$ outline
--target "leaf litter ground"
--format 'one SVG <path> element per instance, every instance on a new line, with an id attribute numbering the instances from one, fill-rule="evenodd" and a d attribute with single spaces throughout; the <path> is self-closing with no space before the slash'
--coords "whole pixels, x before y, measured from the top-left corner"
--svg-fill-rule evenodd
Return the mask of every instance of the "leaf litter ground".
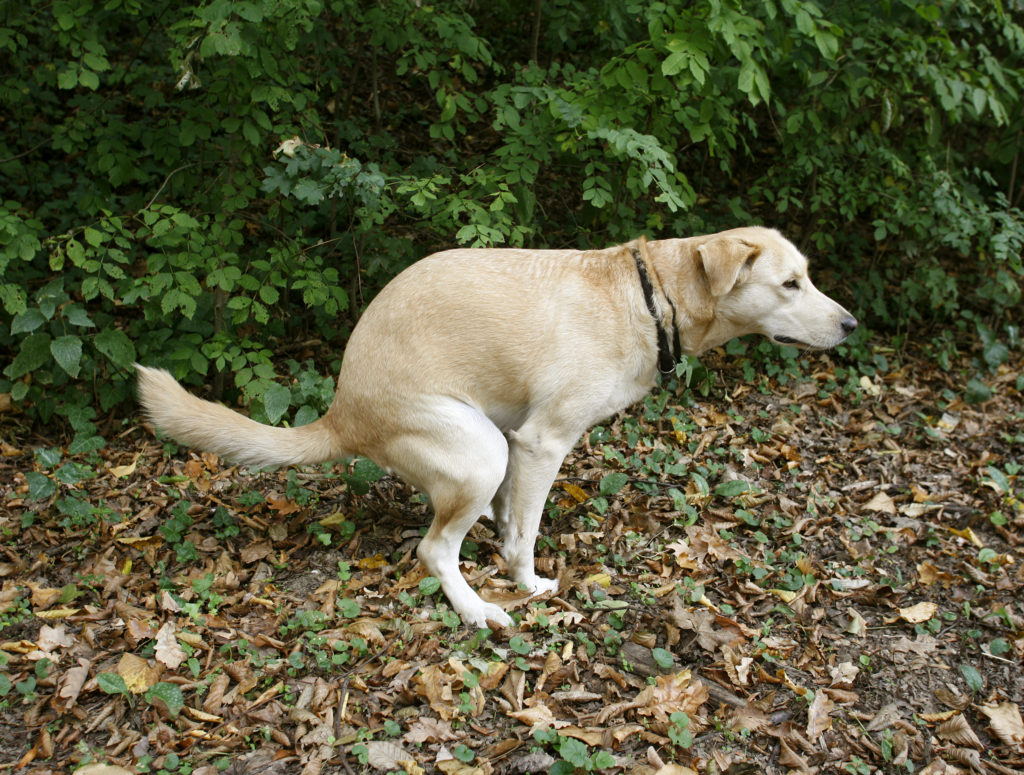
<path id="1" fill-rule="evenodd" d="M 1024 370 L 1020 361 L 985 377 L 994 397 L 979 406 L 962 402 L 968 364 L 947 373 L 918 359 L 881 376 L 858 376 L 815 354 L 794 375 L 753 373 L 749 363 L 719 357 L 717 384 L 709 397 L 658 394 L 588 435 L 568 459 L 553 491 L 538 550 L 539 571 L 560 578 L 560 594 L 528 603 L 505 579 L 492 524 L 480 522 L 466 543 L 464 570 L 486 598 L 507 606 L 522 619 L 517 630 L 478 633 L 462 627 L 415 559 L 415 546 L 430 517 L 422 497 L 392 478 L 373 481 L 365 465 L 253 474 L 187 449 L 171 453 L 143 427 L 132 426 L 101 450 L 68 455 L 65 439 L 36 437 L 7 422 L 0 461 L 0 580 L 0 772 L 171 773 L 528 772 L 717 773 L 1023 772 L 1024 768 L 1024 595 L 1024 479 L 1021 469 Z"/>

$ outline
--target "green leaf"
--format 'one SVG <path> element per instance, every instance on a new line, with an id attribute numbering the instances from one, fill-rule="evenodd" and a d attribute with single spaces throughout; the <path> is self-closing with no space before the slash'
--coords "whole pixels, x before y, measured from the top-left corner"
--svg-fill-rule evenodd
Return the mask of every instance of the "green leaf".
<path id="1" fill-rule="evenodd" d="M 59 73 L 57 77 L 57 81 L 59 89 L 74 89 L 78 84 L 78 70 L 76 66 L 72 65 L 66 69 Z"/>
<path id="2" fill-rule="evenodd" d="M 690 476 L 697 488 L 699 497 L 707 497 L 710 493 L 710 486 L 706 479 L 700 474 L 695 472 L 691 472 Z"/>
<path id="3" fill-rule="evenodd" d="M 28 336 L 23 340 L 18 354 L 4 372 L 12 379 L 16 379 L 39 368 L 48 362 L 51 357 L 50 349 L 51 337 L 44 333 L 38 333 Z"/>
<path id="4" fill-rule="evenodd" d="M 267 389 L 263 396 L 264 409 L 271 424 L 276 424 L 285 413 L 289 407 L 291 398 L 291 392 L 289 388 L 278 383 L 272 383 Z"/>
<path id="5" fill-rule="evenodd" d="M 359 604 L 356 600 L 349 598 L 341 598 L 337 603 L 337 607 L 340 614 L 346 618 L 356 618 L 360 613 L 361 609 Z"/>
<path id="6" fill-rule="evenodd" d="M 964 399 L 969 404 L 980 404 L 992 398 L 992 390 L 982 381 L 978 377 L 973 377 L 968 381 Z"/>
<path id="7" fill-rule="evenodd" d="M 129 696 L 129 692 L 125 682 L 119 674 L 111 672 L 104 672 L 96 676 L 97 684 L 102 691 L 107 694 L 121 694 L 125 696 Z"/>
<path id="8" fill-rule="evenodd" d="M 65 319 L 73 325 L 81 327 L 95 327 L 95 323 L 93 322 L 84 308 L 78 305 L 73 305 L 64 310 Z"/>
<path id="9" fill-rule="evenodd" d="M 81 368 L 82 346 L 82 341 L 80 337 L 72 335 L 65 335 L 53 340 L 50 346 L 51 353 L 60 367 L 73 378 L 77 377 Z"/>
<path id="10" fill-rule="evenodd" d="M 33 331 L 38 328 L 46 322 L 46 318 L 38 308 L 30 308 L 20 315 L 16 316 L 11 325 L 10 334 L 28 333 Z"/>
<path id="11" fill-rule="evenodd" d="M 669 669 L 673 667 L 674 663 L 674 657 L 668 650 L 659 647 L 652 650 L 652 656 L 658 666 L 663 669 Z"/>
<path id="12" fill-rule="evenodd" d="M 750 490 L 750 483 L 740 479 L 736 479 L 720 483 L 715 487 L 714 491 L 716 495 L 729 498 L 737 496 Z"/>
<path id="13" fill-rule="evenodd" d="M 628 483 L 629 477 L 625 473 L 617 472 L 605 476 L 600 480 L 599 489 L 600 494 L 607 496 L 616 494 Z"/>
<path id="14" fill-rule="evenodd" d="M 433 576 L 427 576 L 420 581 L 418 587 L 420 593 L 425 596 L 429 596 L 435 594 L 441 587 L 440 580 Z"/>
<path id="15" fill-rule="evenodd" d="M 115 365 L 121 368 L 130 368 L 137 358 L 135 347 L 131 340 L 124 332 L 117 329 L 105 329 L 96 335 L 94 342 L 97 349 Z"/>
<path id="16" fill-rule="evenodd" d="M 1009 478 L 1000 470 L 993 466 L 988 466 L 986 470 L 990 478 L 992 484 L 994 484 L 996 492 L 1000 495 L 1004 495 L 1010 492 L 1011 486 Z"/>
<path id="17" fill-rule="evenodd" d="M 509 647 L 516 653 L 520 655 L 526 655 L 532 650 L 532 644 L 526 640 L 521 636 L 516 635 L 509 639 Z"/>
<path id="18" fill-rule="evenodd" d="M 980 693 L 984 688 L 984 680 L 979 671 L 973 665 L 961 664 L 960 670 L 969 688 L 976 693 Z"/>
<path id="19" fill-rule="evenodd" d="M 27 471 L 25 475 L 29 490 L 28 497 L 33 500 L 45 500 L 52 496 L 56 490 L 56 484 L 52 479 L 41 473 L 32 471 Z"/>
<path id="20" fill-rule="evenodd" d="M 676 52 L 671 54 L 662 62 L 661 69 L 663 74 L 670 77 L 677 74 L 688 66 L 689 56 L 688 52 Z"/>
<path id="21" fill-rule="evenodd" d="M 150 689 L 146 694 L 147 699 L 151 702 L 155 699 L 162 701 L 171 715 L 175 717 L 178 715 L 184 706 L 183 694 L 181 690 L 177 685 L 166 682 L 159 682 Z"/>

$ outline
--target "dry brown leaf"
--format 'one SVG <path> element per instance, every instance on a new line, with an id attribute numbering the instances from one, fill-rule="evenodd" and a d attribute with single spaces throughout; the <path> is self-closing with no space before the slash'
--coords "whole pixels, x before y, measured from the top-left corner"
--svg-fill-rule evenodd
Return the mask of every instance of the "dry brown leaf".
<path id="1" fill-rule="evenodd" d="M 583 729 L 577 726 L 570 725 L 559 728 L 559 733 L 563 736 L 575 738 L 585 743 L 589 746 L 599 746 L 603 744 L 604 738 L 603 730 L 591 729 Z"/>
<path id="2" fill-rule="evenodd" d="M 780 738 L 780 748 L 779 763 L 783 765 L 799 772 L 810 772 L 809 762 L 806 759 L 799 755 L 789 746 L 785 740 Z"/>
<path id="3" fill-rule="evenodd" d="M 41 586 L 32 582 L 27 582 L 26 585 L 31 591 L 31 603 L 34 608 L 39 609 L 44 609 L 55 603 L 60 597 L 63 591 L 59 588 L 51 588 Z"/>
<path id="4" fill-rule="evenodd" d="M 895 515 L 897 512 L 893 499 L 884 492 L 879 492 L 861 508 L 864 510 Z"/>
<path id="5" fill-rule="evenodd" d="M 230 677 L 225 673 L 219 673 L 214 679 L 209 688 L 203 702 L 203 709 L 209 713 L 219 713 L 223 706 L 224 695 L 230 683 Z"/>
<path id="6" fill-rule="evenodd" d="M 205 723 L 221 723 L 224 719 L 220 716 L 213 714 L 187 706 L 183 709 L 185 714 L 194 720 Z"/>
<path id="7" fill-rule="evenodd" d="M 984 544 L 974 531 L 969 527 L 962 529 L 948 527 L 947 530 L 954 535 L 958 537 L 966 540 L 978 548 L 984 548 Z"/>
<path id="8" fill-rule="evenodd" d="M 830 714 L 834 708 L 834 704 L 823 691 L 817 691 L 808 709 L 808 721 L 806 731 L 807 737 L 813 741 L 818 740 L 823 733 L 831 727 L 832 721 Z"/>
<path id="9" fill-rule="evenodd" d="M 860 672 L 860 668 L 848 661 L 843 661 L 831 669 L 831 680 L 830 687 L 850 689 Z"/>
<path id="10" fill-rule="evenodd" d="M 36 618 L 47 620 L 67 618 L 79 614 L 82 609 L 70 607 L 62 607 L 43 611 L 33 611 Z"/>
<path id="11" fill-rule="evenodd" d="M 88 679 L 91 662 L 83 658 L 79 658 L 77 667 L 69 668 L 61 678 L 58 696 L 65 700 L 64 707 L 68 710 L 75 705 L 82 688 Z"/>
<path id="12" fill-rule="evenodd" d="M 402 738 L 405 743 L 415 744 L 451 741 L 457 739 L 457 735 L 453 731 L 449 722 L 422 715 L 414 721 Z"/>
<path id="13" fill-rule="evenodd" d="M 66 632 L 65 625 L 61 624 L 54 627 L 43 625 L 40 629 L 36 642 L 39 649 L 44 652 L 49 653 L 58 648 L 71 648 L 76 642 L 75 638 Z"/>
<path id="14" fill-rule="evenodd" d="M 379 647 L 386 645 L 388 641 L 387 640 L 380 629 L 381 620 L 368 618 L 360 618 L 355 620 L 350 624 L 346 628 L 349 632 L 365 639 L 367 642 Z"/>
<path id="15" fill-rule="evenodd" d="M 689 670 L 684 670 L 677 673 L 656 677 L 656 683 L 645 688 L 638 694 L 633 703 L 639 715 L 652 716 L 662 722 L 667 722 L 672 713 L 681 711 L 692 717 L 709 696 L 707 686 L 699 681 L 693 681 Z"/>
<path id="16" fill-rule="evenodd" d="M 949 764 L 940 758 L 934 760 L 927 765 L 918 775 L 963 775 L 964 771 L 959 768 Z"/>
<path id="17" fill-rule="evenodd" d="M 866 730 L 870 732 L 879 731 L 892 728 L 897 721 L 902 717 L 898 706 L 896 703 L 888 703 L 880 709 L 866 726 Z"/>
<path id="18" fill-rule="evenodd" d="M 957 714 L 938 726 L 935 731 L 936 735 L 942 739 L 947 740 L 961 746 L 969 746 L 980 750 L 984 747 L 963 714 Z"/>
<path id="19" fill-rule="evenodd" d="M 147 691 L 158 682 L 161 671 L 160 666 L 151 666 L 148 661 L 131 653 L 124 653 L 119 661 L 116 670 L 117 674 L 121 676 L 130 692 L 134 694 L 140 694 Z"/>
<path id="20" fill-rule="evenodd" d="M 157 634 L 155 644 L 155 658 L 160 662 L 173 670 L 187 659 L 187 655 L 180 645 L 175 637 L 175 628 L 173 623 L 168 620 L 160 629 Z"/>
<path id="21" fill-rule="evenodd" d="M 550 728 L 556 728 L 569 726 L 570 722 L 557 720 L 552 711 L 541 702 L 537 701 L 530 706 L 519 711 L 509 711 L 507 715 L 525 724 L 530 724 L 529 734 L 532 735 L 534 731 Z"/>
<path id="22" fill-rule="evenodd" d="M 938 609 L 938 605 L 933 602 L 922 602 L 909 607 L 899 609 L 899 617 L 912 624 L 919 624 L 928 621 L 934 616 Z"/>
<path id="23" fill-rule="evenodd" d="M 115 765 L 99 763 L 92 763 L 84 766 L 75 770 L 76 775 L 135 775 L 136 770 L 128 769 Z"/>
<path id="24" fill-rule="evenodd" d="M 857 637 L 864 638 L 867 634 L 868 626 L 866 621 L 859 612 L 851 607 L 848 611 L 850 617 L 850 621 L 845 631 Z"/>
<path id="25" fill-rule="evenodd" d="M 1005 744 L 1020 749 L 1024 744 L 1024 724 L 1019 707 L 1010 701 L 997 704 L 985 704 L 978 706 L 978 710 L 989 719 L 989 726 L 999 739 Z"/>
<path id="26" fill-rule="evenodd" d="M 367 752 L 367 763 L 376 769 L 386 771 L 402 770 L 401 762 L 408 761 L 413 758 L 404 748 L 390 741 L 369 741 L 365 744 Z"/>
<path id="27" fill-rule="evenodd" d="M 738 653 L 728 645 L 722 645 L 721 650 L 724 667 L 734 685 L 741 686 L 745 686 L 749 685 L 750 670 L 754 663 L 753 657 L 743 656 Z"/>
<path id="28" fill-rule="evenodd" d="M 246 565 L 256 562 L 265 558 L 271 554 L 273 550 L 272 544 L 268 540 L 263 539 L 252 542 L 241 550 L 240 558 L 242 563 Z"/>
<path id="29" fill-rule="evenodd" d="M 136 453 L 133 458 L 132 462 L 128 465 L 111 467 L 109 470 L 112 475 L 118 478 L 128 476 L 134 473 L 136 470 L 139 458 L 139 453 Z"/>

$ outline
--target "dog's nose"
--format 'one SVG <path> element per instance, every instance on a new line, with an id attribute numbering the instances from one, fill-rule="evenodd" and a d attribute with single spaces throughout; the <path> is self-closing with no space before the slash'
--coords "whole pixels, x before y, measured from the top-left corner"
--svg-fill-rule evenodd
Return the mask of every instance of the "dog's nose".
<path id="1" fill-rule="evenodd" d="M 840 325 L 845 336 L 847 336 L 853 332 L 858 326 L 858 321 L 852 315 L 848 315 L 841 320 Z"/>

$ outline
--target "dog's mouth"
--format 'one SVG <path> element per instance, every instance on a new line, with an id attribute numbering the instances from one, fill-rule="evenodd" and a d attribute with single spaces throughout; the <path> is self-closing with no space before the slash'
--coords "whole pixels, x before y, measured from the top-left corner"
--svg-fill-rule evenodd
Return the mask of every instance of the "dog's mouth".
<path id="1" fill-rule="evenodd" d="M 776 341 L 783 344 L 796 345 L 802 344 L 800 341 L 792 337 L 787 336 L 779 334 L 775 334 L 773 338 Z"/>

